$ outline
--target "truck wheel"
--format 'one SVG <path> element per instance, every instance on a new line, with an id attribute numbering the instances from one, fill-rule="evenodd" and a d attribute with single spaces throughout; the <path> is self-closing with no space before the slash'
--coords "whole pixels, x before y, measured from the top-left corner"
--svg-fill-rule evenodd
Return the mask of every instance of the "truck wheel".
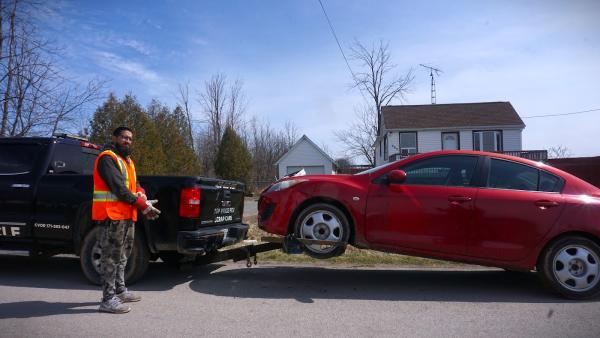
<path id="1" fill-rule="evenodd" d="M 538 269 L 541 273 L 542 278 L 546 285 L 563 296 L 570 299 L 585 299 L 594 297 L 600 294 L 600 246 L 587 238 L 575 236 L 571 236 L 560 239 L 552 244 L 544 251 L 538 264 Z"/>
<path id="2" fill-rule="evenodd" d="M 305 239 L 326 240 L 346 242 L 347 244 L 350 234 L 350 230 L 349 223 L 345 215 L 336 207 L 330 204 L 322 203 L 318 203 L 309 206 L 300 212 L 295 222 L 294 233 L 297 238 Z M 319 259 L 326 259 L 341 255 L 345 252 L 346 245 L 333 246 L 329 245 L 303 245 L 304 252 L 310 256 Z"/>
<path id="3" fill-rule="evenodd" d="M 100 226 L 96 226 L 90 230 L 84 238 L 80 254 L 80 263 L 84 276 L 92 283 L 98 285 L 102 285 L 101 269 L 100 265 L 101 255 L 100 237 L 104 228 Z M 126 283 L 131 284 L 143 276 L 147 269 L 149 264 L 149 253 L 143 235 L 140 231 L 136 231 L 134 238 L 134 245 L 125 269 L 125 277 Z"/>

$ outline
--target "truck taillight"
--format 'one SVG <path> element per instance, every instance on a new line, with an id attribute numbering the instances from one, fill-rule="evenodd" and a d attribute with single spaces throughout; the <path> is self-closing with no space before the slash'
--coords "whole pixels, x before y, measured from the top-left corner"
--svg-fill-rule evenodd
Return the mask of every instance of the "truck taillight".
<path id="1" fill-rule="evenodd" d="M 201 191 L 199 187 L 193 187 L 191 188 L 183 188 L 181 191 L 180 198 L 179 215 L 180 217 L 195 218 L 200 216 L 200 205 Z"/>

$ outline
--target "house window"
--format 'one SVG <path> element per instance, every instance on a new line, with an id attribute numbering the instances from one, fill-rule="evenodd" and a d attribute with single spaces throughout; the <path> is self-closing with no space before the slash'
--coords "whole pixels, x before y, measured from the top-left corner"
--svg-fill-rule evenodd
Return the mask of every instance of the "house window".
<path id="1" fill-rule="evenodd" d="M 383 143 L 384 145 L 384 160 L 387 160 L 388 158 L 388 142 L 387 133 L 384 137 Z"/>
<path id="2" fill-rule="evenodd" d="M 382 143 L 380 140 L 379 149 L 379 156 L 382 157 L 382 153 L 383 147 L 382 148 Z"/>
<path id="3" fill-rule="evenodd" d="M 408 156 L 417 153 L 417 132 L 400 132 L 399 135 L 400 154 L 403 156 Z"/>
<path id="4" fill-rule="evenodd" d="M 473 131 L 473 150 L 488 151 L 494 152 L 503 150 L 502 137 L 502 131 L 496 130 L 489 131 Z"/>

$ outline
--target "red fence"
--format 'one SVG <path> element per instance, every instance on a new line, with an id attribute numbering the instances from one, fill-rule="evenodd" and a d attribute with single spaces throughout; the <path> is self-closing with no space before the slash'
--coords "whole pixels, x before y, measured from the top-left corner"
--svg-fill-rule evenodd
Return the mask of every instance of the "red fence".
<path id="1" fill-rule="evenodd" d="M 550 159 L 546 160 L 549 164 L 557 168 L 572 174 L 600 188 L 600 156 L 598 157 L 586 157 L 572 158 Z"/>

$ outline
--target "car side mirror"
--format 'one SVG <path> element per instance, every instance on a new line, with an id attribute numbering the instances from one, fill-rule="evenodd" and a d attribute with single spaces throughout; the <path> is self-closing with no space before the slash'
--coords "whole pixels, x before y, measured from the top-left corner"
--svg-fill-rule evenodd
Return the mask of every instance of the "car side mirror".
<path id="1" fill-rule="evenodd" d="M 405 171 L 401 170 L 394 170 L 389 173 L 387 180 L 389 184 L 402 184 L 406 179 L 407 175 Z"/>

